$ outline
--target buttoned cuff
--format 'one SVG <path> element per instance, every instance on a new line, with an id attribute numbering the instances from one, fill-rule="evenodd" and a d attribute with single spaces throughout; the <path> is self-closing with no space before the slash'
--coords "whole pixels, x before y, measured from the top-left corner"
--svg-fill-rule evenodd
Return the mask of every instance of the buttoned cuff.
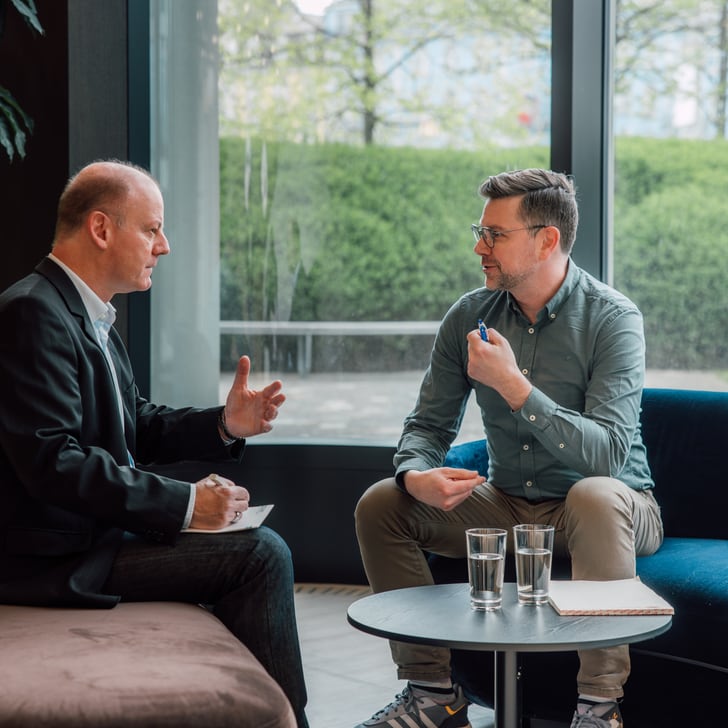
<path id="1" fill-rule="evenodd" d="M 555 402 L 539 390 L 534 387 L 520 410 L 514 412 L 514 415 L 525 421 L 536 430 L 545 431 L 551 427 L 551 420 L 556 413 L 558 408 Z"/>

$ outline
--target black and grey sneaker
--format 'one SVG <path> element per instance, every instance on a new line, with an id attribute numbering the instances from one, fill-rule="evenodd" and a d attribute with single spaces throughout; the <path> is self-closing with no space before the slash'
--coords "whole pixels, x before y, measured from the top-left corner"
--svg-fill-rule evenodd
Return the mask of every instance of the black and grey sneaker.
<path id="1" fill-rule="evenodd" d="M 441 702 L 434 694 L 415 689 L 408 683 L 402 692 L 387 706 L 373 715 L 371 719 L 359 724 L 354 728 L 470 728 L 467 713 L 468 700 L 464 697 L 461 687 L 453 685 L 454 698 L 447 702 Z"/>
<path id="2" fill-rule="evenodd" d="M 574 714 L 570 728 L 623 728 L 623 720 L 618 702 L 613 701 L 603 702 L 596 702 L 580 699 L 577 704 L 577 708 Z"/>

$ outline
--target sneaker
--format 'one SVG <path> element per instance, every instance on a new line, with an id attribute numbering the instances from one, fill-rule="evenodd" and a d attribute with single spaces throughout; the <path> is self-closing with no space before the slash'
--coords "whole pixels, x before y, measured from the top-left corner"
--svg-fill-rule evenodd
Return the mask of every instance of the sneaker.
<path id="1" fill-rule="evenodd" d="M 580 700 L 575 711 L 570 728 L 623 728 L 623 720 L 618 702 L 613 701 L 603 702 L 596 702 Z"/>
<path id="2" fill-rule="evenodd" d="M 359 724 L 355 728 L 370 728 L 379 726 L 389 728 L 470 728 L 467 713 L 468 700 L 464 697 L 461 687 L 453 685 L 454 699 L 448 703 L 438 703 L 433 694 L 411 689 L 409 682 L 402 692 L 387 706 L 373 715 L 371 719 Z"/>

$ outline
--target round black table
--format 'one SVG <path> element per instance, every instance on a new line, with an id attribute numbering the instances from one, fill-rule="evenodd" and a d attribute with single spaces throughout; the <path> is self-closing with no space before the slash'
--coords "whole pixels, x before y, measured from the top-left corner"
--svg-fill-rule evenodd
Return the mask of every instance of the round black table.
<path id="1" fill-rule="evenodd" d="M 517 657 L 519 652 L 554 652 L 607 647 L 650 639 L 668 630 L 672 620 L 670 615 L 610 616 L 561 616 L 549 605 L 537 607 L 518 604 L 515 583 L 505 583 L 502 609 L 492 612 L 471 610 L 468 584 L 449 584 L 406 588 L 367 596 L 349 605 L 347 616 L 350 624 L 365 632 L 397 641 L 432 645 L 469 650 L 493 651 L 495 655 L 495 728 L 520 728 L 519 692 L 517 688 Z"/>

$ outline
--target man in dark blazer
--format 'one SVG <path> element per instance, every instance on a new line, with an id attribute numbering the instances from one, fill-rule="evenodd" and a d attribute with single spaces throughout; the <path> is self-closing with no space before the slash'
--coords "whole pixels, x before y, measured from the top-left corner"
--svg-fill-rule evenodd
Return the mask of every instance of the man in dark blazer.
<path id="1" fill-rule="evenodd" d="M 242 356 L 224 408 L 173 408 L 152 404 L 139 395 L 123 342 L 113 327 L 113 295 L 149 289 L 154 266 L 171 249 L 163 231 L 164 207 L 158 184 L 144 169 L 113 160 L 88 165 L 69 181 L 60 199 L 52 253 L 30 274 L 0 296 L 0 603 L 57 606 L 113 607 L 119 600 L 173 600 L 212 604 L 216 614 L 251 650 L 286 692 L 301 727 L 307 725 L 304 710 L 306 699 L 293 603 L 293 577 L 290 553 L 281 538 L 267 527 L 209 536 L 181 533 L 186 528 L 218 529 L 238 521 L 248 507 L 249 491 L 229 480 L 213 474 L 193 484 L 162 476 L 141 468 L 190 458 L 216 460 L 242 457 L 244 438 L 268 431 L 285 397 L 277 380 L 258 392 L 247 387 L 251 361 Z"/>

